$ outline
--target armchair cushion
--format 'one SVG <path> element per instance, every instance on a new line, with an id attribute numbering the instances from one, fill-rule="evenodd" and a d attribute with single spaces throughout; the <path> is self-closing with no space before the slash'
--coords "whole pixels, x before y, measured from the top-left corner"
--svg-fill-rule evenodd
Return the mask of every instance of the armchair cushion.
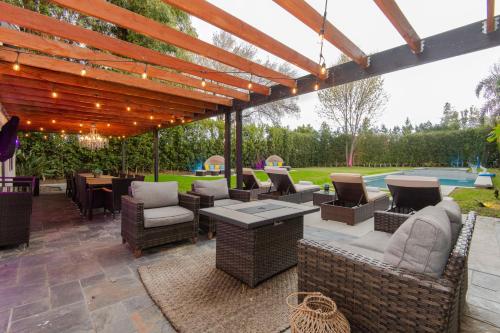
<path id="1" fill-rule="evenodd" d="M 150 228 L 164 226 L 187 222 L 193 221 L 194 217 L 194 213 L 190 210 L 187 209 L 180 206 L 167 206 L 169 207 L 152 208 L 148 209 L 144 209 L 144 228 Z"/>
<path id="2" fill-rule="evenodd" d="M 392 234 L 380 231 L 371 231 L 365 235 L 349 243 L 349 245 L 360 247 L 369 250 L 378 252 L 383 254 L 388 244 Z"/>
<path id="3" fill-rule="evenodd" d="M 178 182 L 147 182 L 133 181 L 131 184 L 132 196 L 139 201 L 144 203 L 144 208 L 146 209 L 178 205 L 179 201 L 178 198 Z"/>
<path id="4" fill-rule="evenodd" d="M 214 207 L 221 207 L 235 204 L 239 204 L 243 203 L 242 201 L 231 199 L 223 199 L 219 200 L 215 200 L 214 203 Z"/>
<path id="5" fill-rule="evenodd" d="M 400 268 L 404 268 L 413 272 L 426 274 L 433 277 L 439 278 L 444 270 L 446 264 L 452 247 L 450 222 L 446 213 L 442 208 L 432 206 L 428 206 L 406 220 L 396 231 L 391 237 L 384 252 L 384 262 Z"/>
<path id="6" fill-rule="evenodd" d="M 451 232 L 452 236 L 452 244 L 454 244 L 459 236 L 460 230 L 462 226 L 462 218 L 460 206 L 456 202 L 452 200 L 444 200 L 439 202 L 436 206 L 444 209 L 450 221 Z"/>
<path id="7" fill-rule="evenodd" d="M 212 181 L 213 180 L 195 180 L 193 183 L 193 191 L 202 195 L 213 196 L 215 200 L 225 199 L 229 199 L 229 190 L 227 184 L 227 180 L 224 178 Z"/>

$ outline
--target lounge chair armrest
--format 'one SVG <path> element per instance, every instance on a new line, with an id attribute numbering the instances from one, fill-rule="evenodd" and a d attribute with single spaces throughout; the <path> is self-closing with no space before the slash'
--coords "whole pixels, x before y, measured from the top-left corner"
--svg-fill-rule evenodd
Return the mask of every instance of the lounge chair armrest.
<path id="1" fill-rule="evenodd" d="M 335 299 L 339 308 L 349 319 L 355 303 L 355 313 L 370 313 L 370 316 L 356 319 L 370 331 L 375 331 L 370 318 L 376 318 L 382 322 L 391 322 L 396 317 L 398 323 L 414 323 L 423 320 L 433 323 L 432 331 L 445 331 L 450 319 L 443 315 L 443 309 L 451 307 L 461 289 L 448 280 L 443 278 L 438 279 L 396 268 L 375 259 L 352 253 L 342 249 L 308 240 L 299 240 L 298 245 L 298 291 L 320 291 L 327 296 Z"/>
<path id="2" fill-rule="evenodd" d="M 200 197 L 194 195 L 182 193 L 179 193 L 178 198 L 179 196 L 179 206 L 183 207 L 192 211 L 197 215 L 200 207 Z"/>
<path id="3" fill-rule="evenodd" d="M 374 211 L 374 231 L 380 231 L 393 234 L 408 218 L 408 214 L 395 213 L 391 212 L 381 211 Z"/>
<path id="4" fill-rule="evenodd" d="M 132 197 L 125 195 L 121 197 L 121 215 L 122 229 L 126 229 L 130 232 L 135 232 L 138 228 L 142 229 L 144 226 L 144 203 L 143 203 Z"/>
<path id="5" fill-rule="evenodd" d="M 247 190 L 235 189 L 229 189 L 229 195 L 231 199 L 238 200 L 242 201 L 247 202 L 251 200 L 251 191 Z"/>
<path id="6" fill-rule="evenodd" d="M 199 197 L 200 201 L 200 207 L 203 208 L 213 207 L 214 205 L 214 200 L 215 200 L 214 196 L 203 195 L 199 193 L 192 191 L 188 191 L 187 194 L 192 195 Z"/>

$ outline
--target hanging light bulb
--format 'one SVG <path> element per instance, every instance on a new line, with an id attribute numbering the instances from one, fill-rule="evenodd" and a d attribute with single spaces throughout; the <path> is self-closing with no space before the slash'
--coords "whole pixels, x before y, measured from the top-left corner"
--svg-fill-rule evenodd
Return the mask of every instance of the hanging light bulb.
<path id="1" fill-rule="evenodd" d="M 201 82 L 201 86 L 204 87 L 206 87 L 206 82 L 204 78 L 203 78 Z"/>
<path id="2" fill-rule="evenodd" d="M 317 80 L 316 83 L 314 85 L 314 89 L 316 92 L 319 88 L 319 83 Z"/>
<path id="3" fill-rule="evenodd" d="M 152 120 L 154 119 L 153 115 L 150 115 L 149 119 Z"/>
<path id="4" fill-rule="evenodd" d="M 253 85 L 252 82 L 249 82 L 248 84 L 248 88 L 249 90 L 252 89 Z"/>
<path id="5" fill-rule="evenodd" d="M 107 125 L 107 127 L 110 127 L 111 126 L 109 122 Z"/>
<path id="6" fill-rule="evenodd" d="M 43 132 L 44 130 L 44 128 L 42 127 L 40 127 L 40 131 Z"/>
<path id="7" fill-rule="evenodd" d="M 31 125 L 31 121 L 29 120 L 26 121 L 27 125 Z"/>
<path id="8" fill-rule="evenodd" d="M 47 135 L 45 135 L 43 136 L 44 140 L 47 140 L 48 136 L 47 138 Z"/>
<path id="9" fill-rule="evenodd" d="M 171 118 L 170 123 L 173 124 L 174 122 L 173 118 L 172 120 Z"/>
<path id="10" fill-rule="evenodd" d="M 102 105 L 98 102 L 95 103 L 96 108 L 100 108 L 101 106 Z"/>
<path id="11" fill-rule="evenodd" d="M 321 69 L 320 71 L 322 75 L 325 75 L 327 70 L 326 68 L 326 64 L 324 61 L 322 65 L 321 64 Z"/>
<path id="12" fill-rule="evenodd" d="M 184 117 L 181 121 L 183 123 L 185 123 Z"/>
<path id="13" fill-rule="evenodd" d="M 144 71 L 141 75 L 142 79 L 147 79 L 148 76 L 147 71 L 147 66 L 148 66 L 146 63 Z"/>
<path id="14" fill-rule="evenodd" d="M 161 128 L 161 124 L 158 124 L 157 127 L 160 128 Z"/>
<path id="15" fill-rule="evenodd" d="M 137 123 L 135 120 L 133 123 L 136 127 Z"/>
<path id="16" fill-rule="evenodd" d="M 17 54 L 15 62 L 12 67 L 14 71 L 20 71 L 21 67 L 19 62 L 19 58 L 20 54 L 18 51 Z"/>
<path id="17" fill-rule="evenodd" d="M 86 76 L 87 72 L 87 68 L 86 70 L 87 65 L 86 62 L 85 62 L 83 67 L 80 72 L 81 77 L 82 76 Z"/>
<path id="18" fill-rule="evenodd" d="M 126 109 L 127 111 L 131 111 L 131 107 L 129 106 L 127 106 Z"/>
<path id="19" fill-rule="evenodd" d="M 56 91 L 52 91 L 51 94 L 52 98 L 57 98 L 58 97 L 58 93 Z"/>
<path id="20" fill-rule="evenodd" d="M 291 89 L 291 92 L 294 96 L 297 92 L 297 89 L 298 88 L 294 87 Z"/>
<path id="21" fill-rule="evenodd" d="M 56 122 L 57 121 L 53 119 L 51 122 L 53 123 L 51 124 L 55 124 Z"/>

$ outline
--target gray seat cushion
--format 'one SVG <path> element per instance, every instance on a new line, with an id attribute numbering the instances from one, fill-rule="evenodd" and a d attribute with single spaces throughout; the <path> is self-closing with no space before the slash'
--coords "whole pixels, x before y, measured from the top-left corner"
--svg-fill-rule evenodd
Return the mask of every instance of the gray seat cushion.
<path id="1" fill-rule="evenodd" d="M 294 184 L 295 190 L 298 192 L 311 192 L 320 191 L 321 189 L 321 187 L 317 185 L 311 184 L 302 184 L 298 183 L 300 184 Z"/>
<path id="2" fill-rule="evenodd" d="M 242 201 L 231 199 L 222 199 L 220 200 L 215 200 L 214 202 L 214 206 L 216 207 L 229 206 L 227 205 L 239 204 L 243 203 Z"/>
<path id="3" fill-rule="evenodd" d="M 441 276 L 447 262 L 451 249 L 451 233 L 450 222 L 446 213 L 442 208 L 432 206 L 428 206 L 407 219 L 396 231 L 390 239 L 384 253 L 384 262 L 400 268 L 404 268 L 413 272 L 422 273 L 437 278 Z"/>
<path id="4" fill-rule="evenodd" d="M 229 198 L 229 190 L 227 184 L 227 180 L 224 178 L 217 180 L 195 180 L 193 183 L 193 191 L 202 195 L 214 196 L 214 200 L 227 199 Z"/>
<path id="5" fill-rule="evenodd" d="M 193 221 L 194 219 L 194 214 L 192 211 L 180 206 L 167 206 L 169 207 L 154 208 L 148 209 L 144 209 L 144 228 L 150 228 L 164 226 Z"/>
<path id="6" fill-rule="evenodd" d="M 132 196 L 140 202 L 144 203 L 144 207 L 145 209 L 178 205 L 179 201 L 178 196 L 178 183 L 174 181 L 170 182 L 149 182 L 133 181 L 131 184 Z"/>
<path id="7" fill-rule="evenodd" d="M 388 244 L 392 234 L 384 232 L 378 231 L 371 231 L 365 235 L 349 243 L 349 245 L 355 246 L 367 249 L 373 251 L 379 252 L 383 254 Z"/>

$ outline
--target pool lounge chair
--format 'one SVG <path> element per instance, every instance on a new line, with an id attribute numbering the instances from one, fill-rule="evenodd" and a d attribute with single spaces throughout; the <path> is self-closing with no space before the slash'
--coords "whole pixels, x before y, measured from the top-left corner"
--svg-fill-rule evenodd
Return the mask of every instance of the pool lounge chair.
<path id="1" fill-rule="evenodd" d="M 351 225 L 372 218 L 375 210 L 386 210 L 389 206 L 389 198 L 387 194 L 379 190 L 373 190 L 367 191 L 363 178 L 360 174 L 348 173 L 331 173 L 330 178 L 335 189 L 337 199 L 330 202 L 326 202 L 321 205 L 321 217 L 325 220 L 332 220 L 346 223 Z"/>
<path id="2" fill-rule="evenodd" d="M 304 203 L 313 200 L 313 193 L 321 190 L 320 186 L 307 182 L 300 182 L 295 185 L 288 172 L 285 168 L 275 167 L 265 167 L 265 171 L 273 184 L 274 189 L 270 188 L 268 192 L 259 194 L 258 197 L 259 200 L 268 199 L 272 199 L 298 203 Z"/>
<path id="3" fill-rule="evenodd" d="M 251 199 L 253 200 L 257 199 L 258 195 L 262 193 L 269 192 L 271 189 L 272 185 L 271 181 L 260 181 L 255 174 L 254 170 L 250 168 L 243 168 L 243 182 L 244 186 L 243 190 L 250 191 L 251 195 Z"/>

